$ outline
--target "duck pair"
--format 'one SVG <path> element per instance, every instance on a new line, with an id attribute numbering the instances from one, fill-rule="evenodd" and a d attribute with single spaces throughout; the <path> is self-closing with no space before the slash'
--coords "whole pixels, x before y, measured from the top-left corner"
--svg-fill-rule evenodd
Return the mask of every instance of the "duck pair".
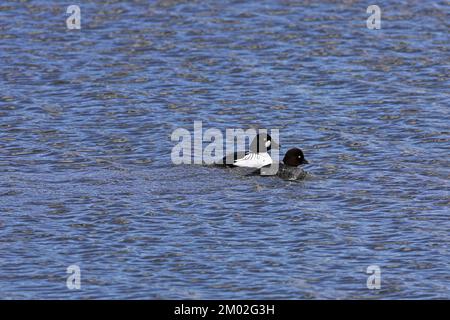
<path id="1" fill-rule="evenodd" d="M 306 172 L 302 170 L 299 166 L 310 163 L 305 158 L 301 149 L 297 148 L 288 149 L 282 161 L 275 170 L 271 166 L 273 161 L 268 152 L 272 147 L 276 148 L 280 146 L 267 134 L 258 134 L 251 143 L 249 152 L 235 152 L 234 154 L 230 154 L 223 158 L 221 164 L 230 167 L 240 167 L 253 168 L 258 169 L 252 173 L 254 174 L 267 175 L 276 175 L 283 179 L 294 180 L 302 179 L 306 176 Z"/>

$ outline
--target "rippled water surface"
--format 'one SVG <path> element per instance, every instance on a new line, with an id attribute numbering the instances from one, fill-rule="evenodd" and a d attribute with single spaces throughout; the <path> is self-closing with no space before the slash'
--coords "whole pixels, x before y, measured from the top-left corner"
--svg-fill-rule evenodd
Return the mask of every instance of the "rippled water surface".
<path id="1" fill-rule="evenodd" d="M 382 11 L 382 30 L 368 30 L 366 24 L 368 3 L 360 1 L 81 1 L 81 30 L 66 29 L 67 3 L 59 1 L 3 1 L 0 8 L 0 298 L 129 298 L 133 299 L 166 298 L 271 298 L 275 299 L 344 298 L 450 298 L 449 144 L 450 72 L 449 1 L 376 1 Z M 275 177 L 249 177 L 232 170 L 196 165 L 173 165 L 170 156 L 173 145 L 170 134 L 179 127 L 192 131 L 194 121 L 203 121 L 203 129 L 252 128 L 280 129 L 281 153 L 292 147 L 301 147 L 310 163 L 306 168 L 312 175 L 303 182 L 288 182 Z M 73 263 L 81 267 L 81 291 L 66 288 L 67 267 Z M 366 268 L 372 264 L 381 267 L 381 290 L 368 290 Z"/>

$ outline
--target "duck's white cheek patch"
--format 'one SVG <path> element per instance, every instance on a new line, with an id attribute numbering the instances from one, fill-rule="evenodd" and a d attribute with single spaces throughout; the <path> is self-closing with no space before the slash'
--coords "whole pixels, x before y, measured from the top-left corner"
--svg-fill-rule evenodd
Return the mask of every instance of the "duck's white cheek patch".
<path id="1" fill-rule="evenodd" d="M 271 145 L 271 141 L 267 141 L 265 144 L 266 148 L 267 148 Z"/>

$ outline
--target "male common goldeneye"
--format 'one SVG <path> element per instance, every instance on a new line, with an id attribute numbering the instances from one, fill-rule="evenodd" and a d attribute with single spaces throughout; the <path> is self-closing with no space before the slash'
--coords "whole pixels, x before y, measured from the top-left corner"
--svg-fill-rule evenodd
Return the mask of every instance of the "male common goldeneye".
<path id="1" fill-rule="evenodd" d="M 227 156 L 223 157 L 221 164 L 232 167 L 237 167 L 260 168 L 272 164 L 272 159 L 268 152 L 272 147 L 279 148 L 279 145 L 275 141 L 274 142 L 269 134 L 259 133 L 253 140 L 250 146 L 250 150 L 247 152 L 236 152 Z"/>
<path id="2" fill-rule="evenodd" d="M 265 175 L 276 175 L 282 179 L 291 180 L 299 180 L 303 179 L 307 176 L 307 172 L 297 166 L 309 163 L 305 158 L 303 153 L 301 149 L 297 148 L 292 148 L 286 152 L 282 163 L 279 163 L 278 170 L 275 172 L 272 171 L 275 169 L 268 166 L 255 171 L 256 174 Z"/>

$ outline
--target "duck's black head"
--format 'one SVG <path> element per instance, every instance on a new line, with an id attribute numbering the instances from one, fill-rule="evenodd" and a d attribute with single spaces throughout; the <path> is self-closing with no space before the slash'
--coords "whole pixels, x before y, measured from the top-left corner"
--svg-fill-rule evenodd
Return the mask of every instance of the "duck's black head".
<path id="1" fill-rule="evenodd" d="M 250 151 L 257 153 L 270 151 L 272 147 L 277 148 L 279 147 L 279 143 L 278 145 L 274 140 L 273 141 L 270 135 L 265 133 L 259 133 L 253 140 L 250 146 Z"/>
<path id="2" fill-rule="evenodd" d="M 293 148 L 289 150 L 288 150 L 285 155 L 283 159 L 283 163 L 286 165 L 296 167 L 303 164 L 307 164 L 309 163 L 305 158 L 303 153 L 301 149 L 297 148 Z"/>

